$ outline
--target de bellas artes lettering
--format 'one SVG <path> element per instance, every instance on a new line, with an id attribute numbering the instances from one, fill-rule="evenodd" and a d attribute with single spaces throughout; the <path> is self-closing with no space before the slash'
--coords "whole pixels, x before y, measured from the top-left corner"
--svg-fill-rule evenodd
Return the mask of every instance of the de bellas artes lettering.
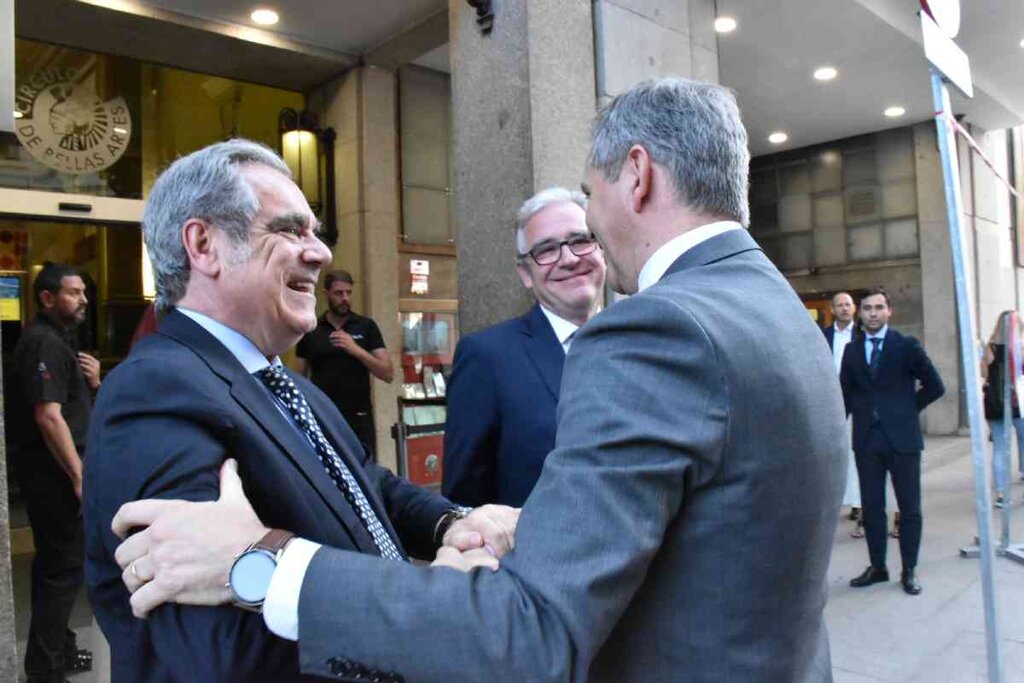
<path id="1" fill-rule="evenodd" d="M 103 170 L 114 164 L 126 151 L 131 135 L 131 116 L 124 99 L 119 97 L 103 102 L 88 86 L 81 83 L 78 70 L 53 68 L 36 71 L 17 87 L 15 107 L 21 118 L 17 118 L 15 128 L 18 139 L 34 158 L 49 167 L 63 173 L 80 174 Z"/>

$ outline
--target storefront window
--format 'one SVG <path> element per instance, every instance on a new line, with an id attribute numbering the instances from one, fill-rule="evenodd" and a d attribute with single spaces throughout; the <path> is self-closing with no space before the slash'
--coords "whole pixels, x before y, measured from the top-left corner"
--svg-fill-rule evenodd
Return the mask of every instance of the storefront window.
<path id="1" fill-rule="evenodd" d="M 136 199 L 143 198 L 159 170 L 178 157 L 217 141 L 237 136 L 260 141 L 275 149 L 279 148 L 278 115 L 283 108 L 304 109 L 305 97 L 300 93 L 226 79 L 123 58 L 20 39 L 16 40 L 16 102 L 15 139 L 0 144 L 0 186 Z"/>

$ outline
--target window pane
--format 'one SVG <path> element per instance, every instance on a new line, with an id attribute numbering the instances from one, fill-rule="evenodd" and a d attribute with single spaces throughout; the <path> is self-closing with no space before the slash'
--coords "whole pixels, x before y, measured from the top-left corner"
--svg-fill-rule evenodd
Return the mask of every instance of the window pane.
<path id="1" fill-rule="evenodd" d="M 877 173 L 874 149 L 851 151 L 843 155 L 843 178 L 845 186 L 874 182 L 877 178 Z"/>
<path id="2" fill-rule="evenodd" d="M 785 232 L 803 231 L 811 229 L 813 225 L 811 217 L 811 200 L 809 194 L 800 194 L 781 197 L 778 204 L 779 222 L 780 229 Z"/>
<path id="3" fill-rule="evenodd" d="M 915 174 L 913 137 L 910 129 L 896 129 L 878 134 L 878 144 L 877 148 L 878 160 L 878 171 L 880 179 L 885 180 L 913 178 Z"/>
<path id="4" fill-rule="evenodd" d="M 812 249 L 813 245 L 810 233 L 805 234 L 788 236 L 782 240 L 781 245 L 779 267 L 787 270 L 811 267 L 812 261 Z"/>
<path id="5" fill-rule="evenodd" d="M 872 224 L 848 228 L 847 235 L 848 256 L 850 260 L 877 260 L 883 258 L 882 225 L 878 224 Z"/>
<path id="6" fill-rule="evenodd" d="M 917 209 L 916 202 L 916 190 L 914 181 L 906 181 L 886 185 L 882 187 L 883 203 L 883 214 L 885 218 L 901 217 L 916 214 Z"/>
<path id="7" fill-rule="evenodd" d="M 403 224 L 405 240 L 415 244 L 438 245 L 450 244 L 450 208 L 449 195 L 443 191 L 418 188 L 405 187 L 402 194 Z"/>
<path id="8" fill-rule="evenodd" d="M 839 265 L 846 263 L 846 229 L 840 225 L 836 227 L 819 228 L 814 231 L 815 261 L 816 266 Z"/>
<path id="9" fill-rule="evenodd" d="M 781 195 L 787 195 L 805 193 L 809 192 L 810 188 L 810 179 L 806 162 L 801 162 L 797 165 L 784 167 L 779 169 L 779 186 Z"/>
<path id="10" fill-rule="evenodd" d="M 750 229 L 752 233 L 757 234 L 774 232 L 778 230 L 778 209 L 775 203 L 768 204 L 753 204 L 751 208 L 751 224 Z"/>
<path id="11" fill-rule="evenodd" d="M 917 255 L 919 250 L 916 219 L 907 219 L 888 222 L 885 226 L 886 257 L 893 258 Z"/>
<path id="12" fill-rule="evenodd" d="M 834 226 L 842 226 L 844 222 L 843 207 L 843 198 L 841 194 L 832 194 L 819 196 L 814 198 L 814 225 L 818 228 Z"/>
<path id="13" fill-rule="evenodd" d="M 827 150 L 811 159 L 811 188 L 813 192 L 833 191 L 841 189 L 842 183 L 842 156 L 837 150 Z"/>
<path id="14" fill-rule="evenodd" d="M 777 194 L 775 171 L 771 169 L 763 171 L 751 171 L 751 184 L 750 193 L 751 203 L 770 203 L 775 201 Z"/>

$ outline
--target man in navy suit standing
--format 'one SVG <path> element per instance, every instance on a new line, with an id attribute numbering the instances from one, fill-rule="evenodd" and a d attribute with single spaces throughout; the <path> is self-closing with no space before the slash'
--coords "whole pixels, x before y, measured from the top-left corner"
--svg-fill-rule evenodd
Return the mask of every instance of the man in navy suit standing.
<path id="1" fill-rule="evenodd" d="M 564 362 L 574 332 L 596 312 L 605 277 L 605 258 L 585 223 L 586 199 L 582 193 L 556 187 L 543 190 L 526 201 L 519 210 L 516 226 L 516 268 L 524 285 L 534 293 L 537 303 L 525 314 L 463 338 L 457 346 L 448 395 L 448 416 L 445 432 L 445 467 L 441 491 L 451 500 L 471 506 L 497 502 L 518 507 L 524 503 L 540 475 L 545 457 L 555 447 L 556 411 Z"/>
<path id="2" fill-rule="evenodd" d="M 917 339 L 901 335 L 887 326 L 892 313 L 889 294 L 879 286 L 868 291 L 859 304 L 864 335 L 859 342 L 848 345 L 844 354 L 840 378 L 847 412 L 853 415 L 853 446 L 859 478 L 866 536 L 871 564 L 863 573 L 849 582 L 852 587 L 863 587 L 889 580 L 886 558 L 885 476 L 890 475 L 901 515 L 899 540 L 902 564 L 901 583 L 906 594 L 917 595 L 922 590 L 915 573 L 921 536 L 920 468 L 923 443 L 918 413 L 944 394 L 945 389 L 941 378 Z"/>

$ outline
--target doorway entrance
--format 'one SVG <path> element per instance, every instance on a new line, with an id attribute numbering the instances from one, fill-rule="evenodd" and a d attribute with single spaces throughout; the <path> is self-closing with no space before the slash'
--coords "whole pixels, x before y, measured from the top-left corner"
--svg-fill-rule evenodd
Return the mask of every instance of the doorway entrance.
<path id="1" fill-rule="evenodd" d="M 86 321 L 78 329 L 78 348 L 99 358 L 104 374 L 126 355 L 132 334 L 148 303 L 148 268 L 144 268 L 141 230 L 139 224 L 70 221 L 51 218 L 9 216 L 0 218 L 0 335 L 2 354 L 4 396 L 13 396 L 9 389 L 15 375 L 11 362 L 13 350 L 25 326 L 36 317 L 37 308 L 33 293 L 34 278 L 46 262 L 66 263 L 77 269 L 85 282 L 89 301 Z M 17 479 L 13 470 L 18 464 L 8 459 L 9 502 L 13 555 L 32 552 L 32 541 L 21 495 L 14 483 Z M 5 402 L 5 419 L 11 407 Z"/>

